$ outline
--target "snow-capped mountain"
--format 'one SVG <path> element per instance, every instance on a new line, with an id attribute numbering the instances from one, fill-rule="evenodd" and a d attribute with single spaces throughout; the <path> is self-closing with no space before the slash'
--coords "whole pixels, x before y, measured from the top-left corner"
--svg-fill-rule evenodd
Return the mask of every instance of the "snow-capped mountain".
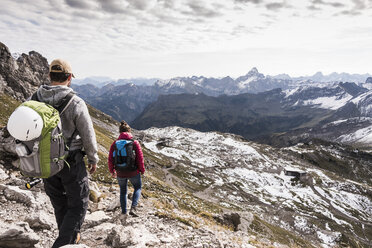
<path id="1" fill-rule="evenodd" d="M 80 86 L 89 84 L 97 88 L 101 88 L 108 85 L 121 86 L 119 85 L 131 84 L 142 85 L 146 86 L 147 85 L 151 85 L 159 79 L 155 78 L 140 78 L 122 79 L 114 80 L 109 77 L 100 76 L 97 76 L 93 77 L 89 77 L 81 79 L 74 79 L 73 82 L 74 85 L 78 85 Z"/>
<path id="2" fill-rule="evenodd" d="M 245 75 L 234 79 L 230 77 L 218 78 L 194 77 L 179 77 L 166 80 L 159 80 L 154 84 L 159 90 L 166 94 L 183 93 L 202 93 L 211 96 L 217 96 L 223 94 L 230 95 L 234 95 L 246 93 L 256 93 L 271 90 L 277 88 L 287 89 L 292 81 L 290 80 L 277 79 L 269 76 L 266 76 L 258 72 L 257 68 L 253 68 Z"/>
<path id="3" fill-rule="evenodd" d="M 311 76 L 290 77 L 290 76 L 286 74 L 282 74 L 274 76 L 272 77 L 279 79 L 290 79 L 294 81 L 304 81 L 325 82 L 347 82 L 364 83 L 368 77 L 371 77 L 371 75 L 367 73 L 365 74 L 356 74 L 342 73 L 338 73 L 334 72 L 328 75 L 324 75 L 322 72 L 318 72 Z"/>
<path id="4" fill-rule="evenodd" d="M 305 105 L 320 108 L 336 110 L 342 107 L 346 104 L 352 100 L 355 101 L 359 101 L 354 97 L 360 96 L 363 98 L 362 94 L 368 91 L 368 90 L 364 88 L 360 87 L 353 83 L 333 83 L 326 87 L 314 85 L 300 86 L 296 88 L 284 91 L 285 95 L 285 99 L 284 101 L 293 106 L 300 106 L 298 105 L 307 106 Z"/>
<path id="5" fill-rule="evenodd" d="M 341 82 L 353 82 L 358 85 L 369 89 L 369 85 L 372 84 L 366 79 L 370 76 L 369 74 L 359 75 L 360 74 L 335 73 L 325 76 L 320 72 L 317 73 L 310 77 L 299 77 L 291 78 L 288 74 L 283 74 L 275 76 L 266 76 L 260 72 L 254 67 L 245 75 L 234 79 L 230 77 L 218 78 L 194 77 L 179 77 L 166 80 L 158 80 L 154 85 L 165 93 L 203 93 L 212 96 L 217 96 L 222 94 L 233 95 L 248 93 L 257 93 L 279 88 L 283 90 L 292 89 L 302 86 L 314 86 L 323 87 Z"/>

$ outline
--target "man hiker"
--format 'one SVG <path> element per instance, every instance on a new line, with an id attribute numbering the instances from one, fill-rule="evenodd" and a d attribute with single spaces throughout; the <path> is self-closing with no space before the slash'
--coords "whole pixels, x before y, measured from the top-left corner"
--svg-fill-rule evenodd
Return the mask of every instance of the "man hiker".
<path id="1" fill-rule="evenodd" d="M 44 180 L 44 185 L 46 193 L 49 197 L 53 206 L 59 231 L 59 235 L 52 247 L 54 248 L 79 242 L 80 238 L 80 229 L 84 220 L 88 206 L 89 194 L 88 176 L 83 158 L 85 154 L 87 155 L 88 167 L 91 173 L 95 172 L 98 161 L 96 137 L 92 122 L 86 104 L 80 97 L 76 96 L 74 91 L 70 87 L 73 74 L 70 66 L 65 60 L 57 59 L 50 64 L 49 73 L 51 85 L 42 85 L 30 99 L 44 102 L 57 108 L 66 103 L 66 99 L 71 98 L 60 115 L 63 134 L 69 147 L 69 152 L 63 169 L 55 175 Z"/>

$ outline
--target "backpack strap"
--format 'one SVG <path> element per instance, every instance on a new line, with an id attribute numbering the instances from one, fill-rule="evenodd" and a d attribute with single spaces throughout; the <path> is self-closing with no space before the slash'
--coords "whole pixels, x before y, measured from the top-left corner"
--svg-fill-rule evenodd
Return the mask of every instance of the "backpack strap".
<path id="1" fill-rule="evenodd" d="M 116 142 L 115 140 L 114 149 L 115 153 L 114 162 L 115 165 L 118 164 L 118 151 L 116 143 Z"/>
<path id="2" fill-rule="evenodd" d="M 37 94 L 37 90 L 31 97 L 31 100 L 38 101 L 39 101 Z"/>
<path id="3" fill-rule="evenodd" d="M 62 101 L 61 105 L 55 108 L 58 110 L 58 111 L 60 115 L 64 112 L 66 108 L 70 105 L 71 101 L 75 94 L 71 92 L 69 93 L 68 93 Z"/>

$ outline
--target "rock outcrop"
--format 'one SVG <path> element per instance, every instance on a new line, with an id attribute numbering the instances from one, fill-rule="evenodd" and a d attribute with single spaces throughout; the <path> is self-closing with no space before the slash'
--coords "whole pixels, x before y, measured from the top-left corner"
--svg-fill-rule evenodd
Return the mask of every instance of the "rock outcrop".
<path id="1" fill-rule="evenodd" d="M 47 59 L 38 53 L 34 51 L 29 52 L 29 54 L 22 54 L 16 61 L 12 56 L 7 46 L 0 42 L 0 90 L 12 96 L 16 99 L 22 101 L 29 97 L 40 85 L 49 83 L 48 70 L 48 64 Z"/>

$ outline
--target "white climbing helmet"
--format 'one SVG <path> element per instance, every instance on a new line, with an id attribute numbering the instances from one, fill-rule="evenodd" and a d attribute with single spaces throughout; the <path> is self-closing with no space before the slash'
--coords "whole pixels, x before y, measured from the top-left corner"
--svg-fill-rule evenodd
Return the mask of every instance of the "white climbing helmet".
<path id="1" fill-rule="evenodd" d="M 10 134 L 16 139 L 23 141 L 27 141 L 32 140 L 39 137 L 41 134 L 43 126 L 43 121 L 40 115 L 34 110 L 26 106 L 20 106 L 10 116 L 7 124 L 7 128 Z"/>

